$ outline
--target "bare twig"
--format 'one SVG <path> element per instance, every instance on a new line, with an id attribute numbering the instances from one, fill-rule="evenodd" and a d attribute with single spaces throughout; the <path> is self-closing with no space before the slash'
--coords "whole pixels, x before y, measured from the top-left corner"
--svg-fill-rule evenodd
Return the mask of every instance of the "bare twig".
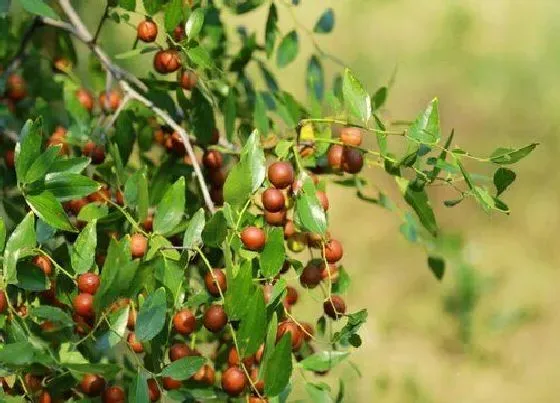
<path id="1" fill-rule="evenodd" d="M 23 35 L 22 39 L 18 48 L 12 60 L 8 63 L 6 68 L 1 76 L 6 77 L 14 71 L 19 68 L 24 57 L 27 46 L 31 39 L 35 30 L 39 27 L 41 22 L 38 17 L 33 19 L 32 23 L 28 26 Z"/>
<path id="2" fill-rule="evenodd" d="M 96 31 L 93 38 L 93 42 L 97 42 L 98 39 L 101 32 L 102 27 L 108 16 L 109 8 L 109 1 L 107 1 L 104 12 L 101 18 Z"/>

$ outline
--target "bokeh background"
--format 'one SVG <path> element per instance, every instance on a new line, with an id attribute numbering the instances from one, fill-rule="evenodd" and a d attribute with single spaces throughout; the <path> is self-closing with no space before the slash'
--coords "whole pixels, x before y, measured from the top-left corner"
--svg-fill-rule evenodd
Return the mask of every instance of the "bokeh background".
<path id="1" fill-rule="evenodd" d="M 409 243 L 399 233 L 400 219 L 391 213 L 357 200 L 344 188 L 329 186 L 331 228 L 345 246 L 344 264 L 354 280 L 347 298 L 351 310 L 368 307 L 370 318 L 362 333 L 364 345 L 352 359 L 362 376 L 348 362 L 335 370 L 346 381 L 348 402 L 560 402 L 559 359 L 560 355 L 559 272 L 560 254 L 556 232 L 560 222 L 560 176 L 554 162 L 560 148 L 558 107 L 560 94 L 560 2 L 549 0 L 314 0 L 303 0 L 294 11 L 299 22 L 310 29 L 325 7 L 334 7 L 336 20 L 334 33 L 316 38 L 322 48 L 343 60 L 372 91 L 388 83 L 395 72 L 385 114 L 394 119 L 413 119 L 435 95 L 439 97 L 444 133 L 456 128 L 456 143 L 476 154 L 487 155 L 498 146 L 521 146 L 537 140 L 541 146 L 516 168 L 518 179 L 505 198 L 512 211 L 510 216 L 483 213 L 471 200 L 450 209 L 437 202 L 435 206 L 443 232 L 463 235 L 465 260 L 473 265 L 467 275 L 458 276 L 456 268 L 450 266 L 441 284 L 435 280 L 426 265 L 426 257 L 422 249 Z M 301 36 L 302 53 L 288 68 L 276 72 L 282 86 L 305 99 L 303 72 L 312 46 L 307 37 Z M 228 24 L 242 23 L 262 34 L 267 9 L 241 17 L 228 16 Z M 389 193 L 395 195 L 395 185 L 372 167 L 365 175 Z M 294 22 L 284 8 L 279 7 L 280 25 L 284 34 L 294 27 Z M 118 51 L 124 50 L 115 37 L 131 42 L 110 29 L 101 36 Z M 103 9 L 85 2 L 89 25 L 93 27 Z M 148 55 L 143 66 L 136 60 L 125 66 L 132 69 L 149 69 L 151 62 Z M 325 64 L 329 75 L 341 70 L 336 64 Z M 452 302 L 461 306 L 461 315 L 449 309 Z M 303 388 L 296 384 L 296 398 Z"/>

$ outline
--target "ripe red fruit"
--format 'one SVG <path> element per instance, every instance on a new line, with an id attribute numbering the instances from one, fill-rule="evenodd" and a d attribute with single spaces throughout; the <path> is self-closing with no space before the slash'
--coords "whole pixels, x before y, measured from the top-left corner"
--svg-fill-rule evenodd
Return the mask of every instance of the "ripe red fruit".
<path id="1" fill-rule="evenodd" d="M 310 341 L 314 335 L 314 329 L 312 325 L 306 322 L 301 322 L 303 323 L 299 323 L 302 325 L 303 329 L 301 329 L 302 333 L 303 333 L 303 337 L 305 341 Z"/>
<path id="2" fill-rule="evenodd" d="M 93 295 L 97 292 L 100 284 L 100 279 L 98 275 L 93 273 L 86 273 L 78 276 L 78 288 L 81 293 L 85 293 Z"/>
<path id="3" fill-rule="evenodd" d="M 212 296 L 216 297 L 220 297 L 220 288 L 223 294 L 227 289 L 227 282 L 226 277 L 222 270 L 216 268 L 212 270 L 212 274 L 209 270 L 205 275 L 204 278 L 205 285 L 208 291 Z"/>
<path id="4" fill-rule="evenodd" d="M 334 144 L 330 146 L 327 156 L 328 163 L 331 168 L 337 170 L 341 168 L 342 164 L 344 150 L 343 146 L 336 144 Z"/>
<path id="5" fill-rule="evenodd" d="M 353 146 L 360 146 L 362 142 L 362 132 L 360 128 L 354 127 L 345 127 L 340 130 L 340 141 L 346 145 Z"/>
<path id="6" fill-rule="evenodd" d="M 321 204 L 323 208 L 324 211 L 327 211 L 329 208 L 329 201 L 327 196 L 325 192 L 321 191 L 317 191 L 316 194 L 317 198 Z"/>
<path id="7" fill-rule="evenodd" d="M 329 264 L 328 267 L 323 267 L 322 272 L 322 278 L 325 280 L 329 278 L 329 275 L 332 283 L 336 283 L 338 280 L 340 275 L 340 271 L 338 267 L 334 264 Z"/>
<path id="8" fill-rule="evenodd" d="M 166 50 L 162 50 L 158 51 L 155 55 L 153 64 L 156 71 L 161 74 L 171 73 L 177 71 L 181 66 L 181 60 L 179 55 L 177 51 L 170 49 Z"/>
<path id="9" fill-rule="evenodd" d="M 218 187 L 222 187 L 226 180 L 227 176 L 227 172 L 222 168 L 218 169 L 214 169 L 208 171 L 208 177 L 212 185 Z"/>
<path id="10" fill-rule="evenodd" d="M 295 235 L 296 231 L 295 225 L 292 220 L 288 220 L 285 222 L 284 229 L 284 238 L 287 239 Z"/>
<path id="11" fill-rule="evenodd" d="M 208 385 L 213 385 L 215 381 L 215 371 L 210 365 L 206 364 L 198 370 L 192 377 L 193 380 L 198 382 L 202 382 Z"/>
<path id="12" fill-rule="evenodd" d="M 242 242 L 247 249 L 253 251 L 257 251 L 261 250 L 264 246 L 266 241 L 266 235 L 264 230 L 253 226 L 245 228 L 241 233 L 240 236 Z"/>
<path id="13" fill-rule="evenodd" d="M 90 318 L 94 316 L 93 303 L 93 295 L 86 293 L 81 293 L 74 297 L 73 302 L 73 306 L 74 310 L 77 314 L 87 318 Z"/>
<path id="14" fill-rule="evenodd" d="M 173 33 L 173 37 L 176 42 L 180 42 L 181 41 L 185 38 L 185 34 L 184 29 L 182 24 L 178 24 L 174 29 Z"/>
<path id="15" fill-rule="evenodd" d="M 93 97 L 90 93 L 90 92 L 83 88 L 81 88 L 76 91 L 76 96 L 77 98 L 79 103 L 89 112 L 91 112 L 94 106 L 94 101 Z"/>
<path id="16" fill-rule="evenodd" d="M 7 298 L 4 290 L 0 290 L 0 313 L 4 313 L 7 310 L 8 304 Z"/>
<path id="17" fill-rule="evenodd" d="M 193 355 L 194 353 L 187 344 L 183 343 L 176 343 L 171 346 L 171 347 L 169 351 L 169 357 L 171 361 L 175 361 L 185 357 L 188 356 Z"/>
<path id="18" fill-rule="evenodd" d="M 235 347 L 236 346 L 232 346 L 229 351 L 228 356 L 228 366 L 233 367 L 238 367 L 240 364 L 239 355 Z M 255 355 L 251 355 L 242 360 L 245 367 L 249 368 L 253 365 L 255 361 Z"/>
<path id="19" fill-rule="evenodd" d="M 228 317 L 222 305 L 212 305 L 205 311 L 203 319 L 203 324 L 209 331 L 213 333 L 217 333 L 221 331 L 226 325 L 228 321 Z"/>
<path id="20" fill-rule="evenodd" d="M 275 226 L 279 226 L 277 227 L 283 226 L 286 221 L 287 217 L 287 212 L 286 210 L 282 210 L 277 212 L 273 212 L 265 211 L 264 216 L 265 221 L 270 225 Z"/>
<path id="21" fill-rule="evenodd" d="M 92 397 L 99 396 L 104 389 L 106 383 L 104 378 L 98 375 L 89 373 L 84 375 L 80 383 L 80 388 L 85 395 Z"/>
<path id="22" fill-rule="evenodd" d="M 91 162 L 96 165 L 102 163 L 105 159 L 105 147 L 102 145 L 97 145 L 92 141 L 88 141 L 82 149 L 82 156 L 86 156 L 91 158 Z"/>
<path id="23" fill-rule="evenodd" d="M 52 263 L 47 257 L 40 255 L 33 257 L 32 263 L 43 271 L 46 276 L 50 276 L 52 273 Z"/>
<path id="24" fill-rule="evenodd" d="M 54 146 L 61 145 L 60 152 L 59 150 L 59 155 L 67 155 L 69 152 L 69 148 L 66 142 L 66 129 L 60 126 L 57 126 L 53 134 L 49 138 L 47 142 L 47 146 Z"/>
<path id="25" fill-rule="evenodd" d="M 15 164 L 15 154 L 14 150 L 7 150 L 5 153 L 4 157 L 7 168 L 12 169 L 14 168 Z"/>
<path id="26" fill-rule="evenodd" d="M 50 394 L 47 390 L 43 390 L 39 396 L 38 401 L 38 403 L 51 403 L 52 401 L 51 395 Z"/>
<path id="27" fill-rule="evenodd" d="M 6 94 L 8 98 L 14 102 L 18 102 L 27 96 L 27 90 L 25 80 L 19 75 L 15 74 L 11 74 L 7 79 L 6 84 Z"/>
<path id="28" fill-rule="evenodd" d="M 348 173 L 353 174 L 360 172 L 363 166 L 363 159 L 362 152 L 355 148 L 348 147 L 344 147 L 342 159 L 342 165 L 341 163 L 342 170 Z"/>
<path id="29" fill-rule="evenodd" d="M 203 156 L 203 157 L 202 161 L 204 166 L 209 169 L 218 169 L 222 166 L 223 162 L 223 157 L 221 153 L 219 151 L 215 150 L 206 150 Z"/>
<path id="30" fill-rule="evenodd" d="M 154 42 L 156 38 L 158 33 L 158 29 L 156 23 L 151 20 L 144 20 L 137 25 L 137 36 L 138 40 L 148 43 Z"/>
<path id="31" fill-rule="evenodd" d="M 236 367 L 231 367 L 223 372 L 221 382 L 222 388 L 229 396 L 234 397 L 239 396 L 244 390 L 246 388 L 247 382 L 244 372 L 240 368 Z"/>
<path id="32" fill-rule="evenodd" d="M 103 187 L 96 192 L 93 193 L 87 196 L 87 200 L 91 202 L 96 202 L 105 203 L 109 200 L 111 199 L 111 194 L 109 190 L 105 184 Z"/>
<path id="33" fill-rule="evenodd" d="M 259 378 L 259 369 L 257 368 L 252 368 L 250 372 L 250 377 L 254 387 L 258 392 L 262 394 L 264 391 L 264 380 L 260 379 Z"/>
<path id="34" fill-rule="evenodd" d="M 248 402 L 249 403 L 268 403 L 268 399 L 267 399 L 263 397 L 263 398 L 256 396 L 250 396 Z"/>
<path id="35" fill-rule="evenodd" d="M 129 311 L 128 317 L 127 320 L 127 328 L 130 330 L 134 330 L 135 327 L 137 314 L 135 309 L 132 306 Z"/>
<path id="36" fill-rule="evenodd" d="M 300 282 L 303 287 L 310 288 L 315 288 L 321 282 L 322 278 L 322 262 L 315 261 L 311 260 L 306 266 L 303 270 L 300 276 Z"/>
<path id="37" fill-rule="evenodd" d="M 336 320 L 341 316 L 346 313 L 346 305 L 344 301 L 340 296 L 336 295 L 332 295 L 331 298 L 324 301 L 323 305 L 324 313 L 331 318 Z"/>
<path id="38" fill-rule="evenodd" d="M 210 189 L 210 193 L 211 199 L 214 203 L 218 205 L 222 205 L 224 202 L 223 189 L 220 185 L 220 187 L 212 186 Z"/>
<path id="39" fill-rule="evenodd" d="M 198 79 L 196 73 L 190 70 L 186 70 L 182 72 L 179 83 L 182 88 L 186 90 L 190 91 L 195 88 Z"/>
<path id="40" fill-rule="evenodd" d="M 136 233 L 131 236 L 130 243 L 131 254 L 133 258 L 140 258 L 144 256 L 147 250 L 148 242 L 146 238 L 140 233 Z"/>
<path id="41" fill-rule="evenodd" d="M 173 318 L 173 325 L 175 330 L 179 333 L 186 336 L 192 333 L 195 329 L 196 323 L 196 319 L 193 313 L 188 309 L 183 309 L 176 313 Z"/>
<path id="42" fill-rule="evenodd" d="M 262 193 L 262 202 L 265 209 L 270 212 L 277 212 L 283 210 L 285 207 L 285 199 L 284 194 L 280 190 L 273 188 L 269 188 Z"/>
<path id="43" fill-rule="evenodd" d="M 137 340 L 135 334 L 136 333 L 130 332 L 127 337 L 127 341 L 131 349 L 136 353 L 142 353 L 144 350 L 142 343 Z"/>
<path id="44" fill-rule="evenodd" d="M 178 380 L 176 380 L 170 377 L 162 377 L 162 382 L 164 389 L 169 390 L 173 390 L 181 388 L 182 384 L 182 382 Z"/>
<path id="45" fill-rule="evenodd" d="M 300 349 L 303 343 L 303 333 L 297 324 L 291 321 L 285 321 L 279 324 L 276 339 L 278 342 L 285 333 L 290 333 L 291 343 L 293 352 Z"/>
<path id="46" fill-rule="evenodd" d="M 108 98 L 108 104 L 106 107 L 107 97 L 105 90 L 100 94 L 99 99 L 99 104 L 102 109 L 109 112 L 113 112 L 117 110 L 120 104 L 121 100 L 119 92 L 115 90 L 110 90 Z"/>
<path id="47" fill-rule="evenodd" d="M 41 389 L 41 385 L 42 381 L 41 378 L 30 373 L 26 373 L 24 376 L 24 382 L 26 386 L 27 389 L 32 392 L 35 392 Z"/>
<path id="48" fill-rule="evenodd" d="M 298 295 L 297 290 L 293 287 L 288 285 L 286 289 L 287 293 L 285 299 L 286 303 L 289 305 L 294 305 L 296 304 L 298 299 Z"/>
<path id="49" fill-rule="evenodd" d="M 269 166 L 268 171 L 268 179 L 275 187 L 279 189 L 283 189 L 289 186 L 294 182 L 295 174 L 293 167 L 289 162 L 275 162 Z"/>
<path id="50" fill-rule="evenodd" d="M 341 243 L 334 239 L 330 239 L 325 245 L 324 251 L 324 255 L 326 259 L 329 263 L 335 263 L 339 261 L 343 256 L 343 248 Z"/>
<path id="51" fill-rule="evenodd" d="M 153 402 L 157 401 L 160 397 L 161 393 L 158 387 L 157 382 L 153 379 L 148 379 L 147 383 L 148 385 L 148 389 L 150 401 Z"/>
<path id="52" fill-rule="evenodd" d="M 102 398 L 102 402 L 105 403 L 124 403 L 126 398 L 125 392 L 124 391 L 121 387 L 117 386 L 113 386 L 108 388 L 104 391 Z"/>

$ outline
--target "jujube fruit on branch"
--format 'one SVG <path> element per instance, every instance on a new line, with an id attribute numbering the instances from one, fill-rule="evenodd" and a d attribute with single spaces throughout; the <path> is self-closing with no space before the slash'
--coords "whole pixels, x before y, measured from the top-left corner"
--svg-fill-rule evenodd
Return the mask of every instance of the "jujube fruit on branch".
<path id="1" fill-rule="evenodd" d="M 339 295 L 333 295 L 323 303 L 324 313 L 328 316 L 335 320 L 339 318 L 346 313 L 346 305 L 344 301 Z"/>
<path id="2" fill-rule="evenodd" d="M 78 276 L 78 288 L 81 293 L 85 293 L 93 295 L 96 293 L 100 285 L 100 279 L 98 275 L 93 273 L 86 273 Z"/>
<path id="3" fill-rule="evenodd" d="M 205 275 L 204 278 L 205 285 L 208 291 L 212 296 L 216 297 L 220 297 L 220 289 L 223 295 L 227 290 L 227 282 L 225 274 L 224 275 L 223 270 L 214 268 L 211 273 L 209 270 Z"/>
<path id="4" fill-rule="evenodd" d="M 247 385 L 247 380 L 245 374 L 242 370 L 237 367 L 230 367 L 222 373 L 221 385 L 223 390 L 230 396 L 235 397 L 239 396 L 245 389 Z"/>
<path id="5" fill-rule="evenodd" d="M 181 66 L 182 62 L 178 52 L 172 49 L 158 51 L 155 55 L 153 64 L 154 68 L 158 73 L 162 74 L 166 74 L 174 72 L 178 70 Z"/>
<path id="6" fill-rule="evenodd" d="M 192 333 L 195 329 L 196 325 L 196 319 L 193 313 L 188 309 L 182 309 L 173 316 L 173 326 L 175 331 L 183 335 L 188 335 Z"/>
<path id="7" fill-rule="evenodd" d="M 228 317 L 223 307 L 224 306 L 213 304 L 208 307 L 204 313 L 203 320 L 203 324 L 206 329 L 213 333 L 217 333 L 223 330 L 226 325 L 228 321 Z"/>
<path id="8" fill-rule="evenodd" d="M 96 374 L 86 373 L 82 378 L 80 384 L 80 388 L 84 394 L 91 397 L 95 397 L 100 395 L 105 388 L 106 382 L 104 378 Z"/>
<path id="9" fill-rule="evenodd" d="M 144 20 L 137 25 L 137 36 L 138 40 L 148 43 L 154 42 L 156 38 L 158 33 L 158 29 L 156 23 L 151 20 Z"/>
<path id="10" fill-rule="evenodd" d="M 255 227 L 251 226 L 246 228 L 241 231 L 240 236 L 242 242 L 247 249 L 253 251 L 257 251 L 261 250 L 264 246 L 266 241 L 266 235 L 264 230 L 260 228 Z"/>
<path id="11" fill-rule="evenodd" d="M 268 167 L 268 178 L 271 183 L 278 189 L 284 189 L 291 185 L 294 181 L 295 177 L 295 173 L 292 165 L 288 162 L 275 162 Z"/>

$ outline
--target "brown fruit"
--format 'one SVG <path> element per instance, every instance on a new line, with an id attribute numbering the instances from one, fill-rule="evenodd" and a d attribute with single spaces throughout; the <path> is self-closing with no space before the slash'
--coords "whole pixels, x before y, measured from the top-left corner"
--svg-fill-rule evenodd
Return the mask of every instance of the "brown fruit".
<path id="1" fill-rule="evenodd" d="M 220 137 L 220 133 L 218 129 L 217 128 L 213 128 L 212 131 L 210 142 L 210 144 L 215 145 L 219 143 Z"/>
<path id="2" fill-rule="evenodd" d="M 90 92 L 83 88 L 81 88 L 76 91 L 76 96 L 77 98 L 79 103 L 89 112 L 91 112 L 94 106 L 94 101 L 93 97 L 90 93 Z"/>
<path id="3" fill-rule="evenodd" d="M 273 212 L 265 211 L 264 216 L 265 220 L 269 225 L 276 226 L 280 227 L 283 226 L 286 221 L 287 217 L 287 212 L 286 210 L 282 210 L 277 212 Z"/>
<path id="4" fill-rule="evenodd" d="M 228 356 L 228 366 L 231 367 L 239 367 L 240 364 L 239 355 L 235 347 L 236 346 L 232 346 L 229 351 Z M 251 355 L 243 359 L 243 363 L 246 368 L 251 368 L 253 365 L 255 361 L 255 355 Z"/>
<path id="5" fill-rule="evenodd" d="M 328 267 L 323 267 L 321 275 L 324 280 L 328 279 L 330 275 L 330 278 L 332 283 L 336 283 L 338 280 L 340 275 L 340 271 L 338 267 L 334 264 L 329 264 Z"/>
<path id="6" fill-rule="evenodd" d="M 195 330 L 196 324 L 196 319 L 193 313 L 188 309 L 183 309 L 176 313 L 173 318 L 173 326 L 176 332 L 186 336 L 190 334 Z"/>
<path id="7" fill-rule="evenodd" d="M 342 165 L 343 155 L 344 151 L 344 147 L 340 145 L 336 144 L 334 144 L 330 146 L 327 156 L 328 163 L 331 168 L 337 170 L 341 169 Z"/>
<path id="8" fill-rule="evenodd" d="M 92 318 L 95 314 L 93 308 L 93 295 L 85 293 L 81 293 L 74 297 L 73 302 L 72 301 L 74 310 L 77 314 L 87 318 Z"/>
<path id="9" fill-rule="evenodd" d="M 345 127 L 340 130 L 340 141 L 346 145 L 353 146 L 360 146 L 362 142 L 362 132 L 360 128 L 354 127 Z"/>
<path id="10" fill-rule="evenodd" d="M 47 257 L 40 255 L 33 257 L 32 263 L 43 271 L 46 276 L 50 276 L 53 272 L 52 267 L 52 263 Z"/>
<path id="11" fill-rule="evenodd" d="M 177 51 L 170 49 L 166 50 L 161 50 L 156 53 L 154 57 L 154 63 L 153 61 L 154 68 L 158 73 L 163 74 L 171 73 L 177 71 L 181 66 L 181 60 L 179 55 Z"/>
<path id="12" fill-rule="evenodd" d="M 292 220 L 288 220 L 285 222 L 284 229 L 284 238 L 287 239 L 295 235 L 296 231 L 295 225 Z"/>
<path id="13" fill-rule="evenodd" d="M 146 238 L 140 233 L 136 233 L 131 236 L 130 242 L 130 246 L 131 252 L 133 258 L 140 258 L 144 256 L 147 250 L 148 242 Z"/>
<path id="14" fill-rule="evenodd" d="M 277 342 L 281 339 L 284 334 L 290 333 L 291 343 L 293 351 L 297 351 L 301 348 L 303 341 L 303 333 L 297 324 L 291 321 L 284 321 L 279 324 L 276 338 Z"/>
<path id="15" fill-rule="evenodd" d="M 128 317 L 127 320 L 127 328 L 130 330 L 134 330 L 135 327 L 137 314 L 135 309 L 132 306 L 129 311 Z"/>
<path id="16" fill-rule="evenodd" d="M 124 195 L 122 191 L 118 190 L 115 193 L 115 199 L 118 205 L 123 206 L 125 202 L 124 197 Z"/>
<path id="17" fill-rule="evenodd" d="M 222 168 L 218 169 L 214 169 L 208 171 L 208 177 L 212 185 L 218 187 L 222 187 L 224 184 L 226 180 L 227 176 L 227 172 Z"/>
<path id="18" fill-rule="evenodd" d="M 317 198 L 321 204 L 323 208 L 324 211 L 327 211 L 329 208 L 329 201 L 327 196 L 325 192 L 321 191 L 317 191 L 316 194 Z"/>
<path id="19" fill-rule="evenodd" d="M 73 214 L 78 215 L 80 211 L 84 206 L 88 204 L 88 199 L 84 198 L 80 199 L 77 199 L 68 201 L 65 205 L 66 208 L 73 213 Z"/>
<path id="20" fill-rule="evenodd" d="M 26 373 L 24 376 L 24 382 L 26 386 L 27 389 L 32 392 L 36 392 L 39 391 L 42 387 L 42 382 L 41 378 L 30 373 Z"/>
<path id="21" fill-rule="evenodd" d="M 303 287 L 310 288 L 314 288 L 319 285 L 322 279 L 322 262 L 311 260 L 305 267 L 302 272 L 300 276 L 300 282 Z"/>
<path id="22" fill-rule="evenodd" d="M 182 384 L 182 382 L 178 380 L 176 380 L 170 377 L 163 377 L 162 380 L 162 384 L 164 389 L 169 390 L 173 390 L 181 388 Z"/>
<path id="23" fill-rule="evenodd" d="M 182 72 L 179 83 L 182 88 L 186 90 L 190 91 L 195 88 L 198 79 L 196 73 L 190 70 L 186 70 Z"/>
<path id="24" fill-rule="evenodd" d="M 7 150 L 5 153 L 4 157 L 6 166 L 7 168 L 12 169 L 15 167 L 15 151 L 13 150 Z"/>
<path id="25" fill-rule="evenodd" d="M 153 215 L 151 214 L 149 214 L 142 224 L 142 225 L 146 231 L 151 232 L 153 229 Z"/>
<path id="26" fill-rule="evenodd" d="M 87 196 L 87 200 L 91 202 L 96 202 L 105 203 L 109 200 L 111 199 L 111 194 L 109 190 L 106 186 L 104 186 L 96 192 L 93 193 Z"/>
<path id="27" fill-rule="evenodd" d="M 331 239 L 325 244 L 324 253 L 325 259 L 330 263 L 335 263 L 339 261 L 343 256 L 343 248 L 341 243 L 335 239 Z"/>
<path id="28" fill-rule="evenodd" d="M 209 331 L 213 333 L 217 333 L 221 331 L 226 325 L 228 321 L 228 317 L 222 305 L 212 305 L 205 311 L 203 319 L 203 324 Z"/>
<path id="29" fill-rule="evenodd" d="M 181 41 L 185 38 L 185 34 L 184 29 L 182 24 L 178 24 L 174 29 L 173 33 L 173 37 L 176 42 L 180 42 Z"/>
<path id="30" fill-rule="evenodd" d="M 78 277 L 78 288 L 81 293 L 85 293 L 93 295 L 97 292 L 100 284 L 100 279 L 98 275 L 93 273 L 84 273 Z"/>
<path id="31" fill-rule="evenodd" d="M 132 333 L 129 333 L 127 337 L 127 341 L 131 349 L 136 353 L 141 353 L 144 351 L 143 344 L 136 339 L 135 333 L 131 332 Z"/>
<path id="32" fill-rule="evenodd" d="M 342 166 L 342 170 L 348 173 L 353 174 L 360 172 L 363 166 L 363 159 L 362 152 L 355 148 L 348 147 L 344 147 L 341 168 Z"/>
<path id="33" fill-rule="evenodd" d="M 227 289 L 227 282 L 226 277 L 222 270 L 216 268 L 212 270 L 212 274 L 209 270 L 205 275 L 204 278 L 205 285 L 208 291 L 212 296 L 216 297 L 220 297 L 220 289 L 223 294 Z"/>
<path id="34" fill-rule="evenodd" d="M 285 299 L 286 303 L 289 305 L 294 305 L 296 304 L 298 299 L 298 295 L 297 290 L 293 287 L 288 285 L 286 289 L 287 293 Z"/>
<path id="35" fill-rule="evenodd" d="M 27 90 L 25 80 L 19 75 L 15 74 L 11 74 L 6 81 L 6 94 L 8 98 L 14 102 L 18 102 L 27 96 Z"/>
<path id="36" fill-rule="evenodd" d="M 104 389 L 106 383 L 104 378 L 98 375 L 89 373 L 84 375 L 80 383 L 80 388 L 85 395 L 92 397 L 99 396 Z"/>
<path id="37" fill-rule="evenodd" d="M 210 189 L 210 193 L 211 199 L 214 203 L 218 205 L 222 205 L 224 203 L 223 188 L 221 187 L 212 186 Z"/>
<path id="38" fill-rule="evenodd" d="M 160 398 L 161 394 L 156 381 L 153 379 L 148 379 L 147 383 L 148 385 L 149 397 L 151 402 L 155 402 L 156 401 Z"/>
<path id="39" fill-rule="evenodd" d="M 113 386 L 108 388 L 104 391 L 102 398 L 102 402 L 105 403 L 124 403 L 126 398 L 125 392 L 124 391 L 121 387 L 117 386 Z"/>
<path id="40" fill-rule="evenodd" d="M 223 157 L 221 153 L 219 151 L 215 150 L 206 150 L 204 154 L 202 159 L 203 163 L 204 166 L 209 169 L 218 169 L 222 167 L 223 161 Z"/>
<path id="41" fill-rule="evenodd" d="M 265 209 L 269 212 L 279 212 L 285 208 L 285 199 L 284 194 L 280 190 L 273 188 L 269 188 L 262 193 L 262 202 Z"/>
<path id="42" fill-rule="evenodd" d="M 335 320 L 342 316 L 346 311 L 346 305 L 344 301 L 340 296 L 336 295 L 332 295 L 331 298 L 324 301 L 323 305 L 324 313 L 328 316 Z"/>
<path id="43" fill-rule="evenodd" d="M 39 396 L 38 399 L 38 403 L 51 403 L 52 401 L 51 395 L 50 394 L 47 390 L 43 390 Z"/>
<path id="44" fill-rule="evenodd" d="M 102 145 L 97 145 L 92 141 L 88 141 L 82 149 L 82 156 L 86 156 L 91 158 L 91 162 L 96 165 L 102 163 L 105 159 L 105 147 Z"/>
<path id="45" fill-rule="evenodd" d="M 102 109 L 108 112 L 113 112 L 117 110 L 120 104 L 121 100 L 119 92 L 115 90 L 111 90 L 109 93 L 108 99 L 105 91 L 102 92 L 99 97 L 99 104 Z M 106 106 L 106 102 L 109 104 Z"/>
<path id="46" fill-rule="evenodd" d="M 313 326 L 309 323 L 305 322 L 301 322 L 303 323 L 299 323 L 302 325 L 303 329 L 299 329 L 302 331 L 303 337 L 305 341 L 309 341 L 313 338 L 314 334 L 314 330 Z"/>
<path id="47" fill-rule="evenodd" d="M 247 382 L 244 372 L 240 368 L 236 367 L 231 367 L 223 372 L 221 381 L 222 389 L 230 396 L 235 397 L 240 395 L 244 390 L 246 388 Z"/>
<path id="48" fill-rule="evenodd" d="M 198 382 L 202 382 L 208 385 L 213 385 L 215 381 L 215 372 L 213 368 L 208 364 L 206 364 L 198 370 L 192 377 L 193 380 Z"/>
<path id="49" fill-rule="evenodd" d="M 266 241 L 266 235 L 264 230 L 253 226 L 245 228 L 242 232 L 241 230 L 240 238 L 246 249 L 253 251 L 257 251 L 261 250 L 264 246 Z"/>
<path id="50" fill-rule="evenodd" d="M 156 38 L 158 33 L 158 29 L 156 23 L 151 20 L 144 20 L 138 24 L 137 29 L 137 36 L 138 40 L 148 43 L 154 42 Z"/>
<path id="51" fill-rule="evenodd" d="M 275 162 L 269 166 L 268 171 L 268 179 L 276 188 L 281 189 L 287 188 L 289 186 L 294 182 L 295 177 L 295 173 L 292 165 L 288 162 Z"/>
<path id="52" fill-rule="evenodd" d="M 250 372 L 250 377 L 254 387 L 261 395 L 264 391 L 264 381 L 261 379 L 259 379 L 259 369 L 257 368 L 252 368 Z"/>
<path id="53" fill-rule="evenodd" d="M 187 344 L 183 343 L 176 343 L 171 346 L 171 347 L 169 351 L 169 357 L 171 361 L 175 361 L 185 357 L 188 356 L 194 355 L 193 351 Z"/>

